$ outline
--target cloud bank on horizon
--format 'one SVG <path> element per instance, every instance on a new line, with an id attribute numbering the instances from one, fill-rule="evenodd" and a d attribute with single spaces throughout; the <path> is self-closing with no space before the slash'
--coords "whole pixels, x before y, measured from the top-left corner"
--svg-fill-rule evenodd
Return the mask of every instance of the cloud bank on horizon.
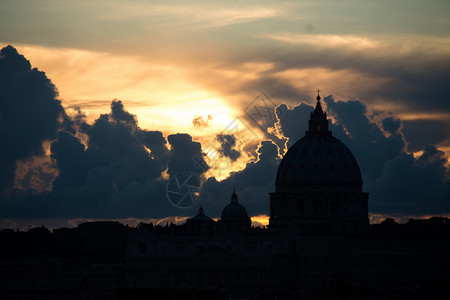
<path id="1" fill-rule="evenodd" d="M 59 99 L 57 89 L 42 71 L 32 68 L 28 60 L 10 45 L 0 51 L 0 152 L 0 219 L 73 218 L 161 218 L 169 216 L 192 215 L 194 210 L 180 210 L 171 205 L 166 198 L 167 178 L 179 172 L 190 172 L 203 178 L 202 197 L 203 205 L 210 216 L 217 217 L 228 202 L 233 188 L 237 189 L 241 201 L 251 215 L 269 214 L 269 192 L 274 191 L 274 179 L 285 145 L 289 146 L 304 135 L 312 106 L 302 103 L 292 108 L 285 104 L 278 105 L 275 111 L 276 121 L 254 151 L 253 159 L 248 160 L 242 170 L 231 173 L 226 179 L 219 181 L 213 177 L 207 177 L 208 165 L 204 159 L 204 146 L 187 133 L 164 134 L 158 130 L 151 131 L 140 127 L 136 116 L 128 112 L 121 100 L 112 100 L 109 113 L 103 113 L 90 124 L 80 108 L 76 115 L 68 116 Z M 334 135 L 346 144 L 353 152 L 360 166 L 365 184 L 364 190 L 370 193 L 370 211 L 375 214 L 394 215 L 441 215 L 450 213 L 450 171 L 446 154 L 431 143 L 425 146 L 415 156 L 408 151 L 408 138 L 404 133 L 404 122 L 393 114 L 369 112 L 367 104 L 359 100 L 342 101 L 328 95 L 324 100 L 327 110 L 333 121 L 330 127 Z M 236 160 L 240 155 L 236 148 L 236 136 L 220 134 L 216 138 L 220 146 L 217 150 L 224 159 Z"/>

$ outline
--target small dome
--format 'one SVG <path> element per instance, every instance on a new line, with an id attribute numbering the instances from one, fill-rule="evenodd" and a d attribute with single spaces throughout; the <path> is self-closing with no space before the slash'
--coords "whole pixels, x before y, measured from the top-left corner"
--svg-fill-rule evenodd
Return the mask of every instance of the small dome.
<path id="1" fill-rule="evenodd" d="M 230 204 L 227 205 L 223 210 L 221 216 L 221 220 L 225 219 L 248 218 L 248 215 L 246 210 L 243 206 L 239 204 L 237 198 L 237 194 L 234 192 L 232 195 Z"/>
<path id="2" fill-rule="evenodd" d="M 197 215 L 189 219 L 189 221 L 191 221 L 195 222 L 200 221 L 215 222 L 215 221 L 204 214 L 204 212 L 203 207 L 200 207 Z"/>
<path id="3" fill-rule="evenodd" d="M 221 215 L 221 219 L 228 218 L 244 217 L 247 218 L 248 216 L 246 209 L 241 205 L 239 203 L 235 204 L 233 203 L 228 204 L 223 210 Z"/>

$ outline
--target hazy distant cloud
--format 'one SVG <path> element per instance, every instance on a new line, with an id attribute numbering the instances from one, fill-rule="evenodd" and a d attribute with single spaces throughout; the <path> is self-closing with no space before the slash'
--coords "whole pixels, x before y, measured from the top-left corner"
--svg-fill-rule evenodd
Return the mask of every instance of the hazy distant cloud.
<path id="1" fill-rule="evenodd" d="M 210 115 L 209 115 L 205 118 L 201 116 L 197 115 L 196 115 L 193 120 L 192 122 L 195 128 L 206 128 L 212 125 L 212 121 L 213 117 Z"/>

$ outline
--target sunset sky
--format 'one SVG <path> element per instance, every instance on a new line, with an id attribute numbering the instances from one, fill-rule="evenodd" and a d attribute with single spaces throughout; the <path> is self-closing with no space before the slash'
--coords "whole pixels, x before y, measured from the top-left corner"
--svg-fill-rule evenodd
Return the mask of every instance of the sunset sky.
<path id="1" fill-rule="evenodd" d="M 196 214 L 198 206 L 182 210 L 170 205 L 164 194 L 169 176 L 183 170 L 199 174 L 204 182 L 201 196 L 206 213 L 216 218 L 227 203 L 234 187 L 251 216 L 268 215 L 269 192 L 274 191 L 275 172 L 284 149 L 302 136 L 319 87 L 324 98 L 324 106 L 333 122 L 332 130 L 352 151 L 360 164 L 373 218 L 391 216 L 402 218 L 450 214 L 450 176 L 448 160 L 450 149 L 450 1 L 94 1 L 38 1 L 4 0 L 0 6 L 0 48 L 12 45 L 19 54 L 4 50 L 0 56 L 0 136 L 5 142 L 1 145 L 0 227 L 19 227 L 26 223 L 64 225 L 73 221 L 99 218 L 145 220 Z M 38 81 L 15 80 L 13 74 L 34 73 L 23 66 L 20 55 L 52 81 L 59 94 L 32 98 Z M 255 103 L 261 106 L 262 101 L 278 107 L 269 123 L 258 124 L 247 114 Z M 231 144 L 218 137 L 219 133 L 230 134 L 230 124 L 239 124 L 240 133 Z M 202 171 L 191 167 L 192 158 L 203 153 L 209 168 Z M 42 120 L 58 120 L 46 134 L 38 135 Z M 98 137 L 115 135 L 122 140 L 100 144 Z M 19 142 L 25 132 L 37 141 L 26 143 Z M 74 124 L 61 125 L 61 112 Z M 137 151 L 116 150 L 125 143 Z M 220 159 L 208 156 L 212 148 Z M 104 162 L 96 164 L 98 157 L 108 157 Z M 52 102 L 61 100 L 62 109 Z"/>

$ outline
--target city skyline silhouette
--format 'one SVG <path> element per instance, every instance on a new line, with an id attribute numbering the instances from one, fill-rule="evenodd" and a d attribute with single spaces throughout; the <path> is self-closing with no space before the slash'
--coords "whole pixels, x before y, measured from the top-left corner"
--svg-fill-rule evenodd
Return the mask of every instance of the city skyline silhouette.
<path id="1" fill-rule="evenodd" d="M 37 2 L 3 1 L 0 10 L 0 246 L 0 299 L 341 299 L 442 298 L 448 285 L 450 194 L 450 62 L 450 2 L 441 0 L 424 1 L 292 1 L 275 2 L 207 1 L 59 1 L 45 0 Z"/>

